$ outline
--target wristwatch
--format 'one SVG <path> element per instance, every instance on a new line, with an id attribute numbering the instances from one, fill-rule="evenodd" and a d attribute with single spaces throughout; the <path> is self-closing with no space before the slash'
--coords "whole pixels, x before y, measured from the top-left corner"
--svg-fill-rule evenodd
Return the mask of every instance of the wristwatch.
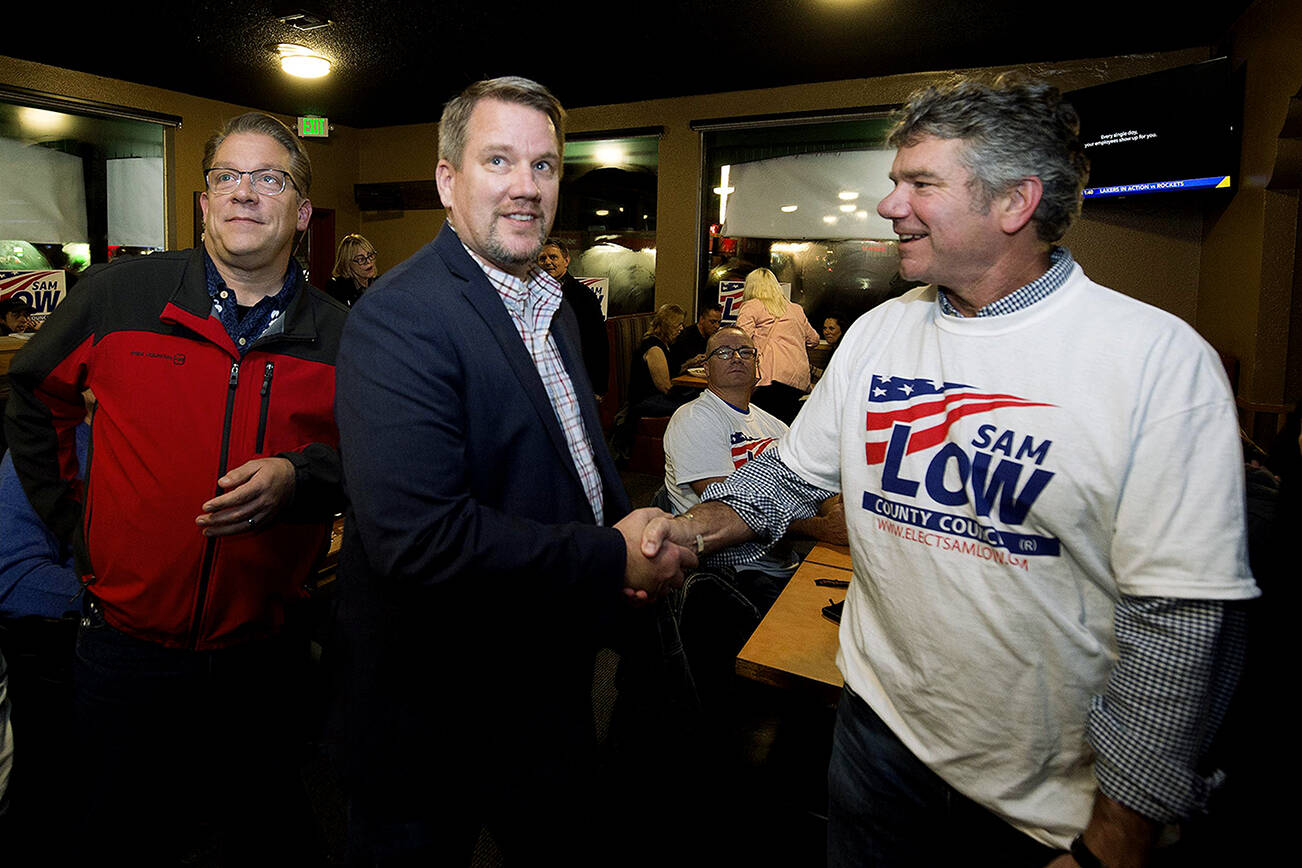
<path id="1" fill-rule="evenodd" d="M 1077 834 L 1071 841 L 1069 850 L 1072 857 L 1082 868 L 1105 868 L 1104 863 L 1089 848 L 1084 841 L 1083 834 Z"/>

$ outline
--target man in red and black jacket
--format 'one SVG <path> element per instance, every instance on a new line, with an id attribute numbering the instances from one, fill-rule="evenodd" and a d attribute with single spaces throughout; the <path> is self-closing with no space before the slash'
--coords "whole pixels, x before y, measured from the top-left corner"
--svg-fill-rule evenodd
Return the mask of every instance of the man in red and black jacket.
<path id="1" fill-rule="evenodd" d="M 83 280 L 14 361 L 6 425 L 18 475 L 33 506 L 58 537 L 74 541 L 77 571 L 85 588 L 75 676 L 79 727 L 87 740 L 86 845 L 98 860 L 121 847 L 128 858 L 171 856 L 169 836 L 186 828 L 184 813 L 216 810 L 218 831 L 240 865 L 302 859 L 283 850 L 301 844 L 285 824 L 300 803 L 290 723 L 306 644 L 291 624 L 316 558 L 325 549 L 331 515 L 343 507 L 334 411 L 334 363 L 346 310 L 307 283 L 291 255 L 293 240 L 310 222 L 310 163 L 301 144 L 279 120 L 253 112 L 228 122 L 204 150 L 203 247 L 114 263 Z M 85 486 L 75 479 L 74 427 L 84 414 L 81 392 L 90 387 L 98 398 Z"/>

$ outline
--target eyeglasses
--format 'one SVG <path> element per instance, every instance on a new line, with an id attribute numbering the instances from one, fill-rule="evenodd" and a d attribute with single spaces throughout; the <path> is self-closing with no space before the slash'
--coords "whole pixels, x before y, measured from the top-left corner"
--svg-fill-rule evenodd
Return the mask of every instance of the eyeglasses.
<path id="1" fill-rule="evenodd" d="M 249 176 L 252 189 L 261 195 L 276 196 L 285 191 L 287 184 L 298 189 L 287 172 L 272 167 L 249 171 L 241 171 L 231 168 L 218 168 L 210 168 L 205 173 L 205 179 L 208 190 L 217 194 L 229 194 L 237 189 L 244 174 Z"/>
<path id="2" fill-rule="evenodd" d="M 371 252 L 364 254 L 360 254 L 352 257 L 351 260 L 354 264 L 361 265 L 367 264 L 375 260 L 377 255 L 376 251 L 372 250 Z"/>
<path id="3" fill-rule="evenodd" d="M 735 355 L 746 361 L 752 361 L 758 357 L 759 351 L 754 347 L 740 347 L 720 346 L 706 356 L 708 358 L 717 357 L 722 360 L 727 361 L 731 359 Z"/>

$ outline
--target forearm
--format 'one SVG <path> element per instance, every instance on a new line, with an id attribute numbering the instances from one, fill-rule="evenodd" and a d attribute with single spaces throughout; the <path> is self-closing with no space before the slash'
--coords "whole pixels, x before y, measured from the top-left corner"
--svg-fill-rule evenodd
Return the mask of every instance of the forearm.
<path id="1" fill-rule="evenodd" d="M 742 519 L 735 509 L 719 501 L 704 501 L 677 518 L 676 522 L 684 523 L 685 529 L 674 535 L 692 542 L 684 542 L 700 554 L 708 554 L 755 539 L 755 533 Z"/>
<path id="2" fill-rule="evenodd" d="M 1204 775 L 1197 765 L 1215 733 L 1235 688 L 1244 655 L 1245 623 L 1242 608 L 1219 601 L 1124 597 L 1117 604 L 1115 623 L 1118 661 L 1103 694 L 1092 699 L 1087 734 L 1096 755 L 1101 792 L 1156 821 L 1171 822 L 1203 810 L 1219 775 Z"/>

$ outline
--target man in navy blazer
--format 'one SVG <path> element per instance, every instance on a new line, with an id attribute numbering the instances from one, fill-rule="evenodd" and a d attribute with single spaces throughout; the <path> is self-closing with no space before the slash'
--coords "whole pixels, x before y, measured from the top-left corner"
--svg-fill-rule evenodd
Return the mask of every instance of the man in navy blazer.
<path id="1" fill-rule="evenodd" d="M 436 180 L 449 220 L 436 239 L 374 284 L 350 313 L 338 361 L 336 407 L 350 504 L 341 559 L 335 644 L 343 682 L 339 698 L 340 769 L 349 798 L 350 861 L 368 865 L 467 863 L 484 821 L 509 861 L 583 860 L 599 810 L 593 787 L 595 746 L 590 691 L 597 636 L 627 599 L 643 600 L 680 581 L 695 553 L 679 547 L 649 561 L 638 551 L 642 530 L 657 510 L 628 511 L 627 497 L 607 449 L 579 349 L 577 322 L 556 281 L 534 263 L 556 213 L 565 112 L 545 87 L 523 78 L 478 82 L 448 104 L 441 120 Z"/>

